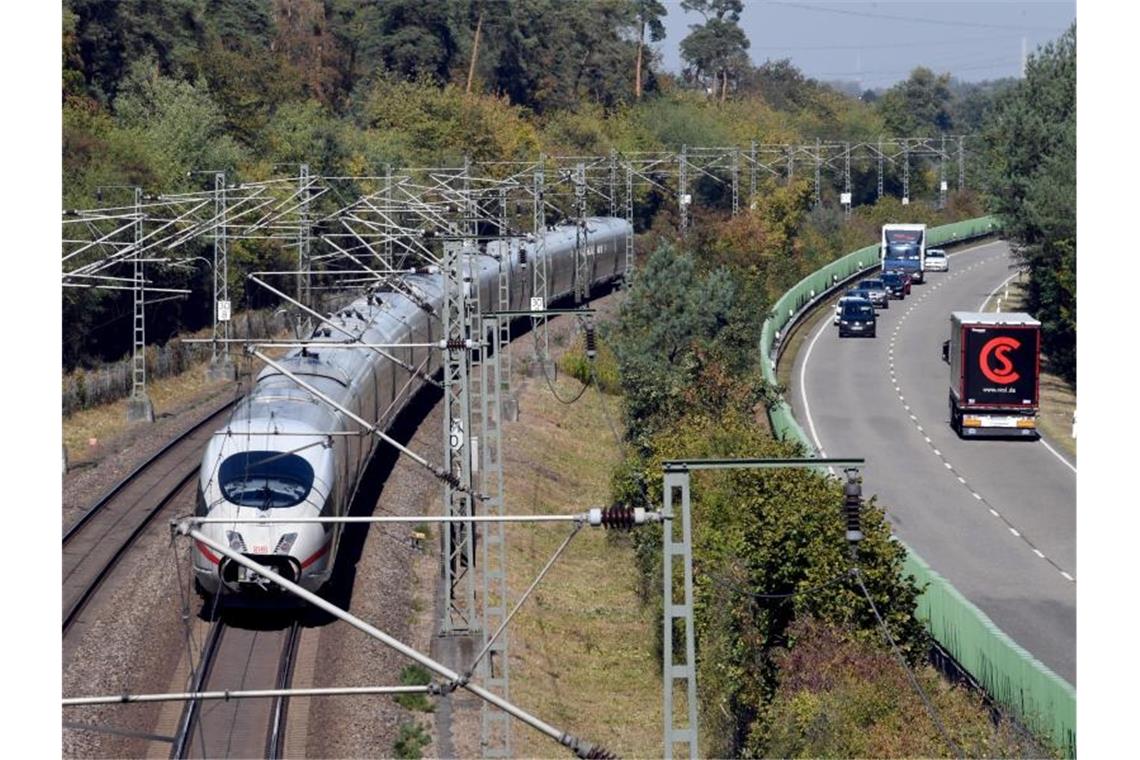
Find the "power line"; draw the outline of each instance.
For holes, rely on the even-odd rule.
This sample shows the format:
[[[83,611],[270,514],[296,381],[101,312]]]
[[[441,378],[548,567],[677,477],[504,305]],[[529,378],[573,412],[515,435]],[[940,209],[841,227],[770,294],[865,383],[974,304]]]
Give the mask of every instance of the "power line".
[[[960,748],[950,737],[937,712],[897,646],[864,583],[859,568],[855,567],[852,572],[872,610],[887,641],[906,672],[913,687],[920,697],[937,728],[958,759],[964,757]]]
[[[872,76],[884,77],[908,75],[922,64],[917,65],[906,70],[896,70],[890,71],[886,70],[855,72],[848,71],[838,72],[824,72],[810,75],[815,78],[822,77],[843,77],[856,78]],[[958,72],[969,71],[992,70],[1019,63],[1009,57],[971,66],[957,66],[944,72],[953,76]],[[1016,77],[1017,73],[1010,73],[1009,77]],[[939,68],[927,66],[933,70]]]
[[[1034,31],[1060,34],[1064,31],[1046,27],[1023,26],[992,24],[962,21],[950,21],[927,18],[875,13],[817,6],[800,3],[775,0],[769,0],[768,4],[793,8],[815,12],[827,13],[867,18],[893,20],[914,23],[922,23],[941,26],[966,28],[997,29],[1010,30],[1022,32]]]
[[[891,50],[902,48],[956,47],[970,43],[1007,41],[1021,38],[1021,34],[1010,34],[970,38],[958,37],[946,40],[906,43],[900,43],[892,42],[889,46]],[[783,50],[792,51],[826,51],[849,50],[874,50],[878,45],[868,43],[849,45],[808,45],[804,46],[772,45],[755,42],[752,47],[753,51]]]

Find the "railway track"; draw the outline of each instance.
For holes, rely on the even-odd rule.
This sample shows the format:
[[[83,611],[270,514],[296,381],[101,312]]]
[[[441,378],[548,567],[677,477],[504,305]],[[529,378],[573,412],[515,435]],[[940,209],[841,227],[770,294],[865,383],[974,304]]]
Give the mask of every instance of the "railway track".
[[[291,685],[294,663],[300,639],[301,625],[296,616],[267,615],[262,612],[227,622],[223,616],[215,620],[207,637],[191,688],[195,691],[286,689]],[[188,701],[183,711],[171,753],[171,758],[239,758],[254,757],[277,758],[283,757],[288,698],[277,697],[228,700]]]
[[[210,435],[224,424],[235,402],[231,399],[175,438],[115,485],[63,532],[62,566],[63,631],[65,635],[80,616],[81,612],[127,550],[156,516],[172,504],[193,506],[194,479],[198,471],[203,450]]]

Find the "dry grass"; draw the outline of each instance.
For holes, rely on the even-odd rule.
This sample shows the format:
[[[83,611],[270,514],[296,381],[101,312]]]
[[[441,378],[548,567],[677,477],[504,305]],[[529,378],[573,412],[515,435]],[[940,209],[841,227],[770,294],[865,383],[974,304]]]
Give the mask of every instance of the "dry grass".
[[[552,724],[628,758],[661,755],[661,670],[653,651],[653,627],[660,624],[638,601],[635,589],[636,572],[631,548],[597,528],[584,527],[511,626],[512,699]],[[575,405],[556,403],[542,378],[528,380],[519,391],[521,421],[505,427],[507,511],[514,513],[567,513],[607,504],[611,471],[622,455],[607,423],[599,395],[592,387]],[[514,528],[508,537],[510,597],[516,600],[570,531],[569,526]],[[519,757],[547,757],[561,754],[547,737],[516,727],[513,751]],[[581,385],[575,379],[560,377],[555,384],[561,397],[571,398]],[[606,396],[606,406],[617,427],[618,398]]]
[[[62,419],[63,443],[67,450],[69,463],[75,464],[93,459],[122,441],[143,430],[146,423],[127,422],[128,398],[78,411]],[[211,380],[207,378],[208,359],[194,364],[187,370],[177,375],[156,379],[148,378],[146,386],[156,417],[178,414],[220,393],[228,386],[233,389],[233,380]],[[246,393],[263,366],[262,362],[234,352],[233,359]],[[287,349],[269,348],[264,350],[268,356],[279,357],[287,353]],[[270,337],[279,339],[288,337],[288,332],[279,332]],[[91,438],[97,441],[95,447],[90,444]]]
[[[1072,435],[1073,416],[1076,408],[1076,394],[1074,389],[1065,381],[1056,375],[1043,371],[1040,378],[1040,403],[1039,426],[1044,437],[1075,459],[1077,452],[1076,440]],[[994,312],[1000,307],[1003,311],[1016,311],[1022,309],[1022,287],[1018,280],[1014,280],[999,294],[1001,299],[994,297],[987,306],[987,311]]]
[[[63,442],[68,451],[69,459],[74,462],[84,460],[90,447],[90,439],[95,439],[104,447],[129,432],[138,429],[141,423],[131,423],[127,421],[128,398],[79,411],[62,420]],[[190,402],[210,393],[216,392],[232,381],[211,381],[206,378],[206,362],[204,362],[181,374],[147,382],[147,388],[156,414],[175,413],[185,408]]]

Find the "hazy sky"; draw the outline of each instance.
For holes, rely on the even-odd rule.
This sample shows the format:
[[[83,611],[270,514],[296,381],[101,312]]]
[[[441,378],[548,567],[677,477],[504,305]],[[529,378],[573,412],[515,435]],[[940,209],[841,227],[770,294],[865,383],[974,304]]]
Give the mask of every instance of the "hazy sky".
[[[911,69],[921,64],[967,82],[1019,75],[1024,37],[1028,52],[1063,33],[1077,16],[1074,0],[1003,1],[909,0],[905,2],[868,2],[861,0],[818,2],[814,0],[745,0],[740,25],[751,41],[749,53],[755,64],[788,57],[807,76],[823,80],[861,81],[864,88],[886,87],[908,76]],[[669,13],[665,20],[667,37],[659,46],[666,70],[680,72],[679,42],[689,33],[688,25],[703,22],[700,14],[686,14],[680,7],[681,0],[662,0]]]

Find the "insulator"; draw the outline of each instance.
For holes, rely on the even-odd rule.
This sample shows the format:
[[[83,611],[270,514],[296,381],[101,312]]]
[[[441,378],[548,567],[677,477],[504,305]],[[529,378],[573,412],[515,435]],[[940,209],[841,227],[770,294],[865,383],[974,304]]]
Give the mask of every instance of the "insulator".
[[[614,506],[602,509],[601,522],[604,527],[623,530],[629,530],[636,524],[634,507]]]
[[[582,742],[575,750],[576,757],[586,760],[618,760],[619,756],[600,745]]]
[[[519,250],[519,259],[521,266],[525,268],[527,266],[528,258],[528,250],[525,246],[521,246]]]
[[[467,348],[466,340],[462,338],[456,339],[448,339],[446,342],[446,348],[450,350],[461,350]]]
[[[597,355],[596,332],[595,326],[592,324],[588,324],[585,329],[586,355],[588,359],[594,359]]]
[[[848,480],[844,486],[844,509],[846,525],[846,537],[849,542],[855,543],[863,539],[861,528],[861,484],[857,479],[856,470],[847,470]]]
[[[460,478],[455,474],[445,470],[437,470],[436,475],[453,488],[458,489],[460,486]]]

